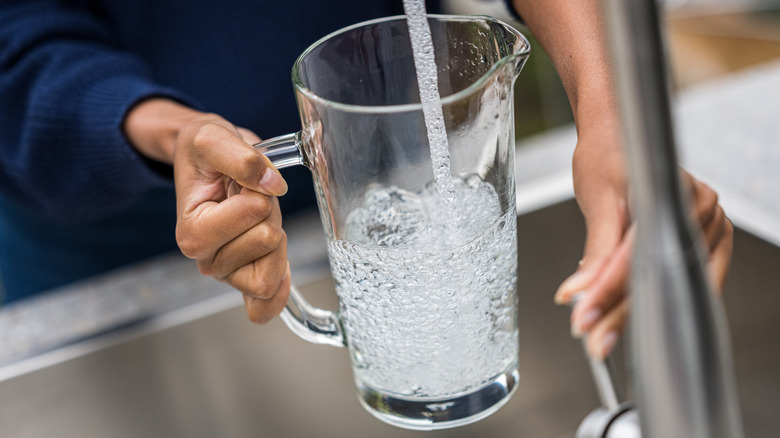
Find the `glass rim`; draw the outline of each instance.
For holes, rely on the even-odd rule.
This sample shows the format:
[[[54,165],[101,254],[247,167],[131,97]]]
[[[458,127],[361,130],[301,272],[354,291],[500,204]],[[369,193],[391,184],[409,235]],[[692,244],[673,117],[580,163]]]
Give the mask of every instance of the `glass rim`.
[[[300,75],[300,68],[303,61],[312,51],[334,37],[358,28],[380,23],[407,19],[405,15],[396,15],[360,22],[337,30],[319,39],[302,52],[294,63],[292,71],[292,82],[296,90],[310,99],[327,106],[349,112],[364,113],[391,113],[421,111],[423,107],[423,103],[413,103],[393,105],[358,105],[339,102],[322,97],[303,84]],[[530,42],[522,33],[512,26],[494,17],[483,15],[459,15],[427,14],[428,18],[444,21],[469,21],[495,23],[505,28],[522,42],[520,49],[499,59],[481,76],[464,89],[441,98],[438,102],[442,105],[446,105],[461,100],[479,90],[486,81],[504,64],[517,57],[526,56],[530,53]]]

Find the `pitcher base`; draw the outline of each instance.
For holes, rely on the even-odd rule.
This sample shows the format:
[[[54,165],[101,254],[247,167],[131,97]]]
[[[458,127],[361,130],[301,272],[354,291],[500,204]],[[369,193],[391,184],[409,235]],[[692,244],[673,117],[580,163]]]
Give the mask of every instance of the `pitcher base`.
[[[508,401],[515,391],[519,376],[517,369],[513,369],[478,389],[470,393],[451,398],[433,399],[405,398],[392,396],[359,383],[359,401],[373,415],[382,421],[401,428],[416,430],[436,430],[466,425],[482,419],[494,413]]]

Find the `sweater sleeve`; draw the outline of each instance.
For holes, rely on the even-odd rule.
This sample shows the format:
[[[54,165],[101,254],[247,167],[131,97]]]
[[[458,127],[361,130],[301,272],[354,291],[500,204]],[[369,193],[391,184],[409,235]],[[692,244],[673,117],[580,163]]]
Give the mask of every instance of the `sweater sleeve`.
[[[114,46],[109,26],[88,12],[67,7],[53,1],[0,1],[0,174],[0,189],[3,195],[12,198],[41,213],[65,222],[94,220],[122,210],[150,189],[171,184],[170,179],[155,171],[128,142],[122,132],[123,119],[130,108],[142,100],[154,96],[165,96],[191,105],[192,100],[173,89],[156,84],[143,60]]]

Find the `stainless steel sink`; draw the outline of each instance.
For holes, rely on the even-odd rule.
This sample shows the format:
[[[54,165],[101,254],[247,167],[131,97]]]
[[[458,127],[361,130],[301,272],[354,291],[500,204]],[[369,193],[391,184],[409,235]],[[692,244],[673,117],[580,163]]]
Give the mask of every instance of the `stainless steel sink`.
[[[0,435],[9,438],[34,437],[336,437],[395,437],[419,435],[383,424],[369,415],[357,402],[346,350],[309,344],[290,333],[278,319],[265,326],[254,326],[246,319],[237,293],[217,296],[185,308],[46,353],[47,361],[28,359],[29,369],[0,374]],[[574,269],[580,255],[584,232],[582,219],[573,200],[519,216],[519,266],[521,355],[519,388],[512,400],[495,415],[467,427],[428,433],[429,436],[464,437],[516,437],[549,438],[572,437],[578,424],[599,402],[579,343],[569,337],[568,310],[552,304],[552,295],[559,282]],[[773,437],[780,428],[780,350],[776,341],[780,323],[780,249],[739,230],[736,236],[733,269],[725,292],[748,437]],[[298,270],[298,281],[307,280],[301,289],[315,304],[335,308],[332,283],[322,263],[319,269]]]

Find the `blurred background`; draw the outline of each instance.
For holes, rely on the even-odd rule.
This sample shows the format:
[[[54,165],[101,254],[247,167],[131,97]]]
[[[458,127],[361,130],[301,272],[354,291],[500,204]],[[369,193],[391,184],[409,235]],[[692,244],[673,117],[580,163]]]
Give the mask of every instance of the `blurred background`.
[[[0,309],[0,434],[4,437],[241,437],[360,436],[389,437],[421,435],[390,427],[370,417],[357,402],[345,350],[307,344],[288,331],[278,319],[261,328],[246,321],[240,296],[226,286],[201,276],[193,263],[179,254],[170,254]],[[780,145],[780,1],[715,0],[663,1],[681,161],[696,175],[714,187],[737,228],[733,266],[725,292],[747,437],[775,437],[780,426],[780,351],[777,340],[780,323]],[[532,39],[533,52],[516,86],[521,375],[518,393],[496,415],[473,425],[427,436],[570,438],[581,420],[599,404],[579,342],[569,336],[568,310],[552,305],[552,295],[559,283],[576,268],[584,239],[584,226],[572,194],[570,162],[576,138],[567,99],[550,60]],[[293,275],[313,304],[331,308],[336,306],[319,218],[311,215],[286,221]],[[451,13],[486,12],[511,21],[501,0],[444,0]],[[614,354],[630,395],[628,344]]]
[[[666,33],[673,85],[679,91],[703,82],[715,80],[776,60],[780,58],[780,1],[774,0],[659,0],[666,12]],[[572,119],[566,95],[549,58],[530,36],[534,50],[517,84],[517,136],[521,137],[570,123]],[[522,28],[520,24],[504,11],[503,0],[443,0],[444,7],[456,14],[488,9],[495,15]]]

